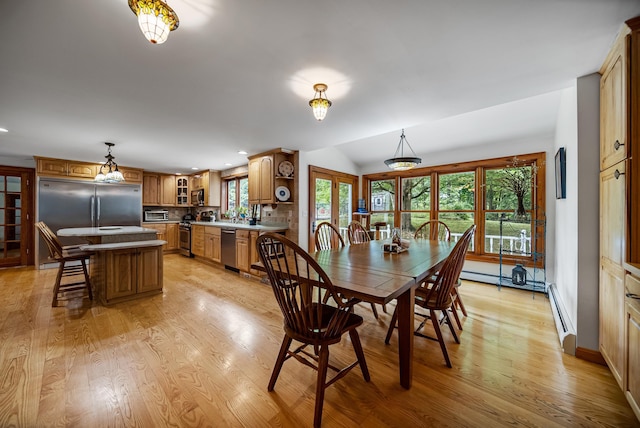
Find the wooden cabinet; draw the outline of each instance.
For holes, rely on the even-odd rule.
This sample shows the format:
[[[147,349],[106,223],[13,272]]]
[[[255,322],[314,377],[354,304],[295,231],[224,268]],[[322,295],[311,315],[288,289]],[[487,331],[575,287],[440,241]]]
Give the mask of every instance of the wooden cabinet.
[[[166,206],[173,206],[177,205],[176,179],[175,175],[163,175],[160,177],[161,187],[161,193],[160,204]]]
[[[249,240],[249,230],[236,230],[236,266],[240,271],[245,272],[250,272]]]
[[[36,171],[39,176],[62,177],[87,180],[94,180],[100,168],[99,164],[77,161],[60,159],[36,157]],[[122,173],[126,183],[142,183],[142,170],[133,168],[119,166],[118,170]]]
[[[205,242],[204,257],[216,262],[221,263],[221,232],[220,228],[216,227],[205,227],[205,232],[204,236]]]
[[[295,171],[288,174],[281,173],[280,169],[286,172],[286,168],[280,168],[281,163],[286,162],[293,164],[293,152],[288,151],[281,149],[254,156],[249,158],[248,173],[248,179],[249,187],[248,191],[250,204],[261,204],[292,203],[294,196],[294,181]],[[289,191],[289,198],[285,201],[278,199],[275,194],[276,190],[279,186],[284,186]]]
[[[189,181],[187,177],[176,177],[176,190],[177,206],[187,206],[190,204]]]
[[[101,298],[106,305],[119,300],[125,300],[141,294],[160,292],[163,286],[163,273],[162,252],[160,247],[144,247],[142,248],[131,248],[100,252],[99,256],[103,259],[104,292]]]
[[[219,171],[202,171],[192,176],[190,184],[192,190],[204,189],[204,206],[211,207],[219,207],[221,204],[221,176]]]
[[[166,248],[168,251],[179,250],[179,225],[176,223],[167,223],[166,226],[166,236],[165,240],[167,241]]]
[[[201,225],[193,225],[191,229],[191,235],[192,245],[191,243],[192,248],[191,249],[193,254],[200,257],[205,257],[205,226]]]
[[[161,196],[160,191],[161,186],[160,181],[160,176],[156,174],[143,173],[143,205],[160,205],[160,200]]]
[[[259,233],[258,231],[253,231],[253,229],[250,233],[249,246],[249,262],[250,272],[254,275],[258,275],[262,274],[258,270],[251,268],[251,264],[259,262],[259,254],[257,250],[256,244]]]
[[[615,379],[623,388],[624,358],[624,269],[623,264],[626,260],[626,201],[627,197],[626,174],[626,145],[616,152],[611,139],[627,141],[624,137],[625,130],[619,130],[618,124],[626,121],[619,117],[626,114],[626,109],[620,109],[617,101],[612,99],[614,95],[618,97],[626,91],[619,87],[613,88],[611,82],[614,77],[610,73],[618,67],[611,63],[621,63],[621,57],[626,56],[626,36],[622,36],[616,43],[603,68],[603,76],[601,80],[601,166],[611,165],[601,170],[600,177],[600,273],[599,296],[599,348]],[[622,74],[615,77],[617,87],[625,80]],[[617,164],[610,163],[619,158]]]
[[[636,288],[636,293],[640,293],[637,276],[627,275],[626,270],[632,269],[631,265],[640,263],[640,160],[633,156],[640,142],[640,91],[631,87],[631,83],[640,81],[640,17],[629,20],[618,36],[601,69],[600,102],[600,155],[600,231],[599,348],[615,379],[620,385],[636,414],[640,418],[638,403],[640,398],[640,334],[638,305],[636,300],[624,295],[635,293],[628,290]]]
[[[625,318],[626,324],[626,336],[627,364],[625,396],[626,396],[637,417],[640,419],[640,301],[637,296],[640,296],[640,278],[627,274],[625,282],[625,290],[628,297],[626,299],[626,314]]]

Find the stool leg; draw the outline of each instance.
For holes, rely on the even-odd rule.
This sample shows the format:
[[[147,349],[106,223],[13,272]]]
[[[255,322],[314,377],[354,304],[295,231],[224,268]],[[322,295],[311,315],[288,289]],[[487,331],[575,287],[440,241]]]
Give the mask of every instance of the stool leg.
[[[59,267],[53,292],[52,305],[52,307],[57,307],[58,305],[58,299],[57,299],[63,273],[64,269],[65,263],[64,261],[60,261]]]
[[[90,300],[93,300],[93,296],[91,284],[89,275],[85,260],[84,259],[80,262],[82,263],[83,271],[85,279],[85,283],[87,288],[88,294]]]

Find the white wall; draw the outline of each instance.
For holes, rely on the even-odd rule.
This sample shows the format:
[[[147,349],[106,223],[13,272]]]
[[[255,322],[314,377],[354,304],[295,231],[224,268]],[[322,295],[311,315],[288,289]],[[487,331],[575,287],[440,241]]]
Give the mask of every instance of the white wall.
[[[309,174],[309,165],[310,165],[355,175],[359,175],[356,165],[335,147],[331,146],[320,150],[305,152],[299,152],[299,171],[298,175],[299,195],[299,244],[302,248],[307,249],[309,241]],[[355,190],[359,193],[359,188]]]
[[[563,232],[556,235],[557,256],[555,260],[556,270],[556,282],[560,302],[564,307],[576,332],[576,347],[598,350],[599,223],[599,74],[595,73],[577,79],[576,86],[565,91],[558,117],[555,148],[566,147],[567,181],[567,199],[556,201],[556,229]]]

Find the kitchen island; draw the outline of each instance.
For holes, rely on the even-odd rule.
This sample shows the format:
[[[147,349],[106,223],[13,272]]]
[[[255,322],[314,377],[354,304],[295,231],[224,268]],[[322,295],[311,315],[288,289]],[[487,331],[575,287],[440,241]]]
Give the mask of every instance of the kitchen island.
[[[91,258],[91,279],[94,296],[104,305],[109,305],[119,302],[162,293],[163,283],[163,258],[162,247],[166,241],[156,239],[156,233],[154,229],[132,226],[108,226],[93,228],[70,228],[58,230],[58,236],[73,236],[86,238],[90,243],[81,247],[81,249],[96,252]]]

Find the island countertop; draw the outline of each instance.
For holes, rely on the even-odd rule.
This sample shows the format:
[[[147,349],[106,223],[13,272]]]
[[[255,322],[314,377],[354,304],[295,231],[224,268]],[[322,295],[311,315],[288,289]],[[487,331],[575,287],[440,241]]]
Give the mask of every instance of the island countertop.
[[[123,235],[151,233],[155,234],[157,231],[153,229],[136,226],[105,226],[101,227],[91,227],[67,228],[59,229],[56,233],[60,236],[70,237],[73,236],[77,237],[100,236]]]
[[[191,222],[191,225],[201,225],[205,226],[231,229],[254,230],[262,232],[278,232],[285,231],[289,229],[288,225],[282,224],[256,225],[252,225],[241,223],[234,223],[222,221],[210,222],[194,221],[196,222]]]

